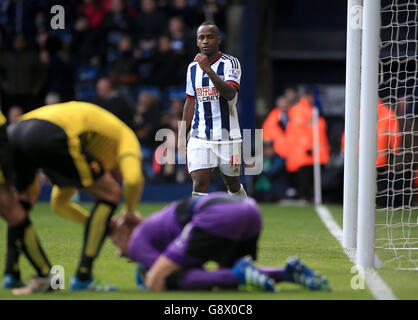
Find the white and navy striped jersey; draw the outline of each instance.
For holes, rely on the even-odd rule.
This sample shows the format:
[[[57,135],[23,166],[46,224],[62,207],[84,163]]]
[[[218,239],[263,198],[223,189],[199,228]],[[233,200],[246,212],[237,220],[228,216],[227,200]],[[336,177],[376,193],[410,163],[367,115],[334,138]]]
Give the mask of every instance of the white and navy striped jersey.
[[[234,99],[229,101],[225,98],[221,96],[208,76],[199,66],[198,62],[192,62],[188,67],[187,73],[186,90],[186,98],[195,100],[195,109],[194,116],[191,128],[191,136],[202,139],[218,141],[231,140],[240,140],[241,136],[236,107],[238,93]],[[239,90],[240,86],[241,68],[238,59],[220,52],[218,58],[211,63],[211,67],[221,79],[233,85]]]

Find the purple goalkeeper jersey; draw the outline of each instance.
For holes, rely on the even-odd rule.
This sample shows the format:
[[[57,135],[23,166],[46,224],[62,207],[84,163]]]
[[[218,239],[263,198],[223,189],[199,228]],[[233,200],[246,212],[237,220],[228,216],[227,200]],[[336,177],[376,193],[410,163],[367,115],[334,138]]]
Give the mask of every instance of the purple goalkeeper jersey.
[[[184,208],[180,208],[181,203],[175,202],[150,216],[134,230],[131,236],[128,248],[130,258],[149,269],[158,257],[162,254],[178,264],[185,266],[198,266],[205,262],[203,258],[190,255],[191,240],[196,242],[195,230],[235,243],[257,238],[261,228],[261,216],[258,208],[254,200],[250,198],[238,201],[234,199],[226,193],[218,192],[199,198],[189,200]]]

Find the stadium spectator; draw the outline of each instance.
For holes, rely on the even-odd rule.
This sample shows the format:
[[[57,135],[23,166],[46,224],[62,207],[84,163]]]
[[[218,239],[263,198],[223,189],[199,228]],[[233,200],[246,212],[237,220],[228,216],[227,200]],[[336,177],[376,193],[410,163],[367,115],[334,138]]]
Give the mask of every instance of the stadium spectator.
[[[169,126],[170,124],[171,119],[175,119],[177,121],[181,121],[184,103],[184,99],[174,98],[173,98],[169,100],[169,106],[168,111],[164,112],[162,115],[161,119],[161,123],[162,127]]]
[[[313,172],[314,158],[313,119],[314,97],[312,91],[308,91],[305,95],[301,97],[298,103],[289,110],[289,121],[286,128],[287,145],[288,150],[286,158],[286,168],[290,175],[291,182],[296,188],[298,192],[298,197],[303,200],[311,201],[313,196]],[[325,120],[322,116],[318,118],[319,152],[319,161],[321,165],[328,163],[330,150],[327,135],[327,129]]]
[[[387,107],[387,106],[381,99],[378,102],[377,139],[377,157],[376,164],[377,168],[386,169],[388,164],[388,157],[390,154],[399,152],[401,147],[402,141],[402,134],[400,131],[399,123],[393,110]],[[345,132],[343,132],[341,143],[341,150],[344,151],[345,145]]]
[[[137,62],[133,52],[132,41],[130,36],[124,35],[120,40],[118,44],[118,49],[117,58],[113,62],[110,67],[110,73],[109,75],[112,81],[116,84],[123,87],[131,88],[138,83],[137,66]]]
[[[225,9],[224,5],[217,0],[203,0],[198,9],[198,21],[210,21],[219,27],[219,28],[224,33],[226,26],[226,20]]]
[[[171,17],[168,22],[168,31],[171,38],[171,45],[172,49],[180,54],[184,54],[185,48],[186,32],[184,22],[180,17]]]
[[[92,103],[93,103],[105,109],[115,115],[127,125],[131,128],[134,128],[133,119],[135,114],[135,110],[128,102],[124,97],[119,94],[118,90],[114,89],[111,82],[109,78],[104,77],[97,80],[96,88],[97,96],[92,99]]]
[[[154,53],[155,55],[154,47],[154,43],[141,41],[139,45],[134,48],[134,55],[136,59],[137,70],[139,85],[146,86],[155,85],[153,73],[154,69]]]
[[[43,84],[45,78],[38,56],[36,52],[27,47],[26,38],[21,34],[17,34],[13,40],[13,48],[3,54],[0,58],[0,74],[3,74],[0,80],[4,93],[3,102],[3,109],[7,115],[9,106],[16,105],[20,105],[27,111],[34,107],[34,102]]]
[[[74,83],[75,85],[74,72],[74,65],[69,52],[68,51],[68,47],[63,44],[62,40],[56,37],[47,37],[45,44],[45,49],[40,52],[40,57],[44,71],[46,75],[45,83],[44,83],[42,95],[44,95],[49,92],[54,92],[58,94],[62,102],[74,100],[75,96],[75,90]]]
[[[404,200],[408,203],[406,195],[399,196],[404,193],[405,187],[403,179],[412,180],[412,172],[404,171],[404,168],[399,168],[392,166],[395,162],[395,155],[400,152],[404,142],[402,133],[395,112],[385,104],[381,99],[378,102],[377,138],[377,158],[376,162],[377,170],[377,191],[376,204],[386,207],[389,202],[395,206],[400,206],[404,204]],[[407,157],[403,156],[401,161],[405,161]]]
[[[104,16],[108,10],[106,7],[105,2],[109,1],[97,0],[83,0],[81,4],[78,6],[77,10],[78,14],[87,17],[88,20],[91,27],[95,29],[100,29]]]
[[[153,59],[154,63],[154,71],[152,72],[152,76],[154,84],[164,89],[170,86],[175,86],[183,84],[184,78],[181,77],[185,74],[180,71],[185,70],[185,63],[181,55],[172,49],[172,42],[168,35],[162,35],[158,41],[158,49]]]
[[[289,102],[290,106],[293,106],[298,102],[299,98],[298,92],[296,88],[292,87],[288,87],[284,89],[284,94],[283,94]]]
[[[74,30],[72,34],[71,49],[72,58],[77,66],[96,65],[100,65],[104,62],[106,51],[104,35],[100,29],[93,28],[86,16],[79,16],[75,23]]]
[[[39,279],[48,278],[52,266],[49,262],[44,252],[41,247],[40,243],[26,210],[26,203],[17,201],[19,200],[12,186],[15,170],[11,147],[7,137],[6,128],[6,119],[0,111],[0,215],[4,218],[7,223],[7,253],[5,259],[5,266],[4,275],[2,283],[2,289],[9,289],[18,288],[23,286],[20,270],[16,267],[15,263],[22,251],[36,271],[38,275],[30,282],[32,286],[42,290]],[[19,290],[13,293],[26,293],[23,291]]]
[[[388,155],[391,153],[395,153],[399,152],[402,142],[402,135],[399,126],[399,122],[397,121],[395,112],[388,107],[383,101],[379,100],[378,103],[378,113],[377,130],[378,138],[378,154],[376,163],[377,167],[383,169],[387,166],[388,162]]]
[[[166,28],[166,18],[163,12],[158,8],[155,0],[140,0],[139,3],[138,13],[136,19],[136,31],[140,39],[146,41],[151,41],[156,45],[157,40],[159,36],[163,33]]]
[[[254,197],[257,201],[264,202],[271,202],[280,200],[286,197],[288,188],[287,175],[285,167],[285,160],[277,155],[274,150],[272,141],[264,141],[263,146],[263,171],[258,175],[253,178]]]
[[[155,178],[155,182],[170,183],[184,183],[187,178],[186,171],[185,161],[178,161],[179,157],[177,146],[178,140],[178,123],[181,119],[181,113],[180,116],[173,111],[169,113],[170,116],[167,122],[164,126],[164,128],[170,129],[173,135],[174,135],[174,139],[167,139],[163,145],[156,148],[153,158],[153,169],[156,176]],[[164,161],[167,157],[167,152],[173,152],[174,150],[175,162]]]
[[[260,175],[254,176],[253,186],[255,199],[260,202],[271,202],[281,200],[287,196],[288,184],[287,173],[285,167],[285,160],[278,155],[276,153],[273,146],[273,142],[265,140],[263,144],[263,170]]]
[[[180,156],[178,152],[178,124],[182,117],[184,99],[172,98],[170,102],[169,110],[162,114],[161,120],[160,124],[162,128],[167,128],[171,130],[175,137],[174,145],[170,146],[170,150],[175,150],[175,154],[176,164],[160,164],[163,162],[157,160],[166,155],[164,149],[156,149],[154,153],[153,164],[153,168],[156,175],[155,181],[168,182],[181,183],[190,180],[187,174],[187,168],[185,164],[186,163],[185,159]]]
[[[203,22],[197,30],[197,45],[201,51],[189,65],[187,73],[186,96],[187,98],[184,107],[182,123],[179,134],[179,152],[183,157],[187,153],[187,164],[193,183],[192,195],[197,196],[204,195],[208,193],[211,177],[212,168],[219,168],[222,177],[229,192],[240,198],[247,197],[243,186],[240,182],[241,166],[241,136],[236,108],[237,97],[240,85],[241,71],[239,62],[235,57],[220,53],[219,48],[221,41],[218,27],[211,22]],[[191,125],[191,136],[186,147],[186,133]]]
[[[197,53],[196,46],[196,41],[194,36],[185,25],[184,20],[180,17],[175,16],[169,19],[169,23],[168,33],[171,38],[172,49],[182,56],[182,59],[184,59],[184,64],[187,61],[192,60],[198,52]]]
[[[279,200],[287,196],[292,196],[294,192],[294,186],[291,187],[289,176],[287,169],[278,165],[281,161],[285,161],[291,151],[291,147],[288,144],[287,130],[290,119],[289,112],[291,105],[288,99],[289,95],[281,95],[276,100],[275,107],[268,115],[264,121],[262,128],[263,128],[263,140],[267,142],[272,142],[272,146],[277,157],[273,157],[270,161],[270,163],[266,163],[268,174],[271,178],[269,179],[273,185],[275,190],[271,196],[275,199]],[[270,177],[266,177],[264,180],[268,179]],[[278,174],[274,174],[276,170]],[[257,177],[255,180],[258,181]]]
[[[170,5],[168,10],[169,14],[168,14],[170,18],[173,17],[181,17],[185,23],[187,27],[187,28],[192,29],[196,26],[196,10],[192,7],[188,5],[188,1],[186,0],[174,0],[170,2]]]
[[[2,5],[6,7],[7,13],[7,24],[5,24],[7,33],[14,36],[18,34],[22,34],[29,42],[34,39],[37,32],[37,19],[44,9],[44,3],[39,1],[32,1],[16,0],[14,1],[7,1]]]
[[[377,110],[378,117],[377,124],[377,157],[376,161],[377,173],[377,197],[376,201],[378,205],[386,206],[389,199],[392,199],[393,194],[389,184],[395,174],[395,172],[390,168],[389,164],[395,164],[393,156],[401,150],[403,142],[402,138],[403,134],[400,130],[399,122],[394,111],[389,108],[382,100],[379,100]],[[344,152],[345,144],[345,131],[342,136],[341,147],[342,152]],[[401,160],[401,164],[404,159]],[[396,203],[400,203],[397,200]]]
[[[279,96],[276,100],[275,108],[269,113],[262,126],[263,130],[263,141],[272,141],[274,149],[277,155],[284,159],[288,156],[289,148],[287,144],[286,133],[287,124],[289,123],[289,109],[291,105],[287,97],[285,96]]]
[[[112,171],[119,171],[123,182],[123,193],[125,201],[123,214],[132,218],[143,189],[143,179],[141,167],[141,149],[134,133],[112,114],[93,104],[72,101],[72,102],[39,108],[21,117],[7,132],[12,146],[17,175],[16,186],[22,200],[27,202],[28,212],[35,203],[40,191],[39,181],[36,175],[41,168],[54,185],[51,197],[51,206],[54,211],[63,216],[85,224],[84,242],[76,275],[71,279],[70,290],[90,290],[94,285],[92,271],[93,263],[100,250],[108,230],[108,224],[119,203],[122,192],[121,187],[112,174]],[[70,201],[77,188],[85,190],[96,200],[89,216],[86,210]],[[12,264],[18,267],[17,258]],[[106,287],[110,290],[115,288]]]
[[[111,0],[111,10],[105,14],[102,22],[103,30],[106,34],[107,44],[110,48],[116,48],[120,40],[124,34],[130,34],[134,27],[134,21],[133,12],[127,8],[124,0]]]
[[[123,218],[115,219],[111,237],[118,248],[119,255],[129,258],[139,264],[136,277],[140,289],[155,291],[172,290],[210,290],[215,287],[224,288],[237,288],[242,285],[263,291],[275,291],[275,284],[284,281],[297,283],[312,290],[330,290],[326,278],[312,271],[297,258],[291,257],[284,268],[255,266],[251,259],[257,258],[257,243],[261,230],[262,216],[254,200],[250,198],[239,201],[227,194],[218,192],[204,197],[190,198],[173,203],[143,221],[125,222]],[[218,270],[208,271],[202,266],[208,261],[218,262]]]
[[[134,118],[134,126],[137,137],[141,141],[141,145],[151,148],[156,147],[155,137],[155,133],[159,125],[159,119],[160,115],[158,99],[153,95],[147,91],[143,91],[138,95],[137,99],[136,112]]]

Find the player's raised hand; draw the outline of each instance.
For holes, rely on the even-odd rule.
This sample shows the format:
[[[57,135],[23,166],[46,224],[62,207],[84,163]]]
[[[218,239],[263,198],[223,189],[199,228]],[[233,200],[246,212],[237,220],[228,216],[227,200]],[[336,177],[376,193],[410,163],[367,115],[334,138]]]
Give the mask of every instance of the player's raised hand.
[[[141,212],[137,211],[130,213],[125,210],[123,210],[121,216],[122,219],[118,222],[122,223],[126,223],[133,226],[133,225],[137,225],[137,224],[142,222],[142,218],[140,213]]]
[[[211,69],[209,61],[207,56],[201,53],[198,53],[195,57],[194,61],[198,62],[199,65],[202,70],[207,73],[209,69]]]

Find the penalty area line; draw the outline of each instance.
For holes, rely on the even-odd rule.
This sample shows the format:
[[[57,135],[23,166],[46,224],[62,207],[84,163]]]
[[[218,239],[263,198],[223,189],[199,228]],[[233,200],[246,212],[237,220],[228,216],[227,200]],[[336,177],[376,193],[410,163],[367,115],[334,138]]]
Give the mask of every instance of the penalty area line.
[[[360,275],[364,275],[364,279],[370,290],[375,299],[380,300],[397,300],[391,289],[374,269],[366,269],[359,273]],[[343,242],[343,232],[341,228],[337,223],[330,212],[326,206],[321,205],[317,205],[315,208],[317,213],[321,220],[333,236],[337,239],[341,246]],[[356,253],[355,249],[344,249],[345,254],[349,257],[350,261],[354,264],[356,264]]]

